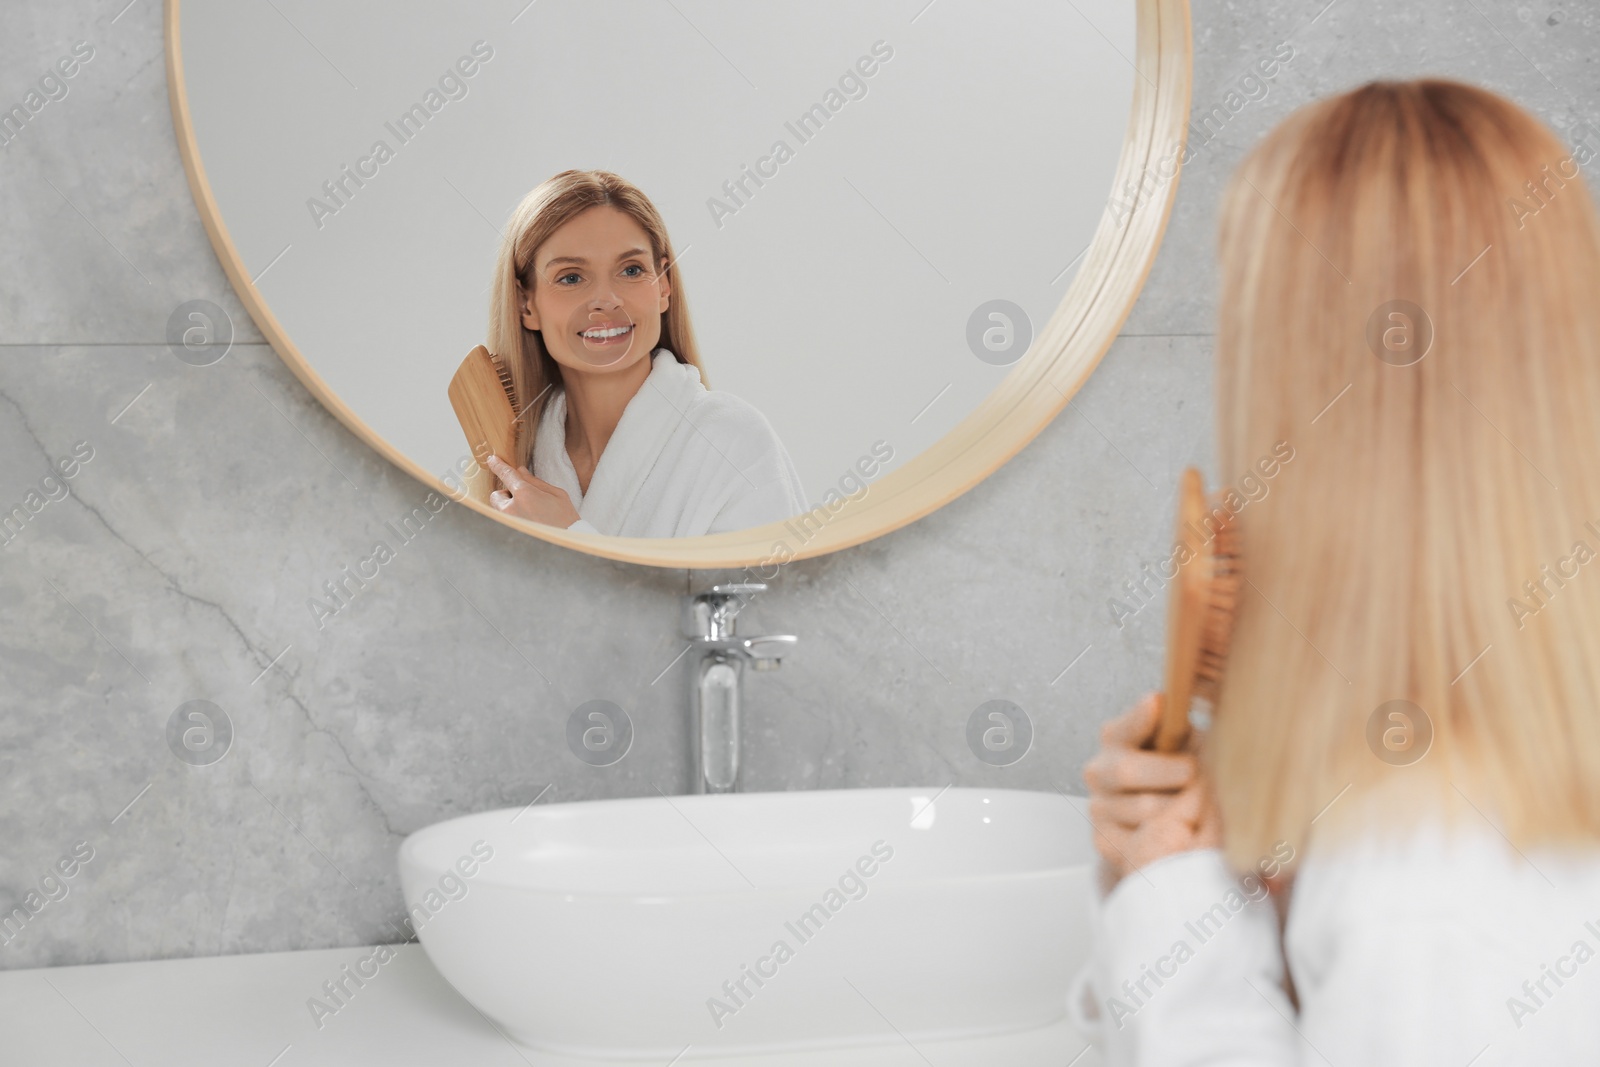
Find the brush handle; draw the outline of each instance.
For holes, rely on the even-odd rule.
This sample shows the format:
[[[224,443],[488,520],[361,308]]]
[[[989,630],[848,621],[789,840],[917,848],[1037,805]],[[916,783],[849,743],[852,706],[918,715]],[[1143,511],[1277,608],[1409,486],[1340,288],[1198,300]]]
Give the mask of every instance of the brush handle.
[[[499,481],[482,466],[488,454],[494,454],[516,467],[516,414],[499,371],[486,347],[481,345],[474,348],[461,363],[449,384],[448,396],[482,476],[468,480],[469,495],[485,503]]]

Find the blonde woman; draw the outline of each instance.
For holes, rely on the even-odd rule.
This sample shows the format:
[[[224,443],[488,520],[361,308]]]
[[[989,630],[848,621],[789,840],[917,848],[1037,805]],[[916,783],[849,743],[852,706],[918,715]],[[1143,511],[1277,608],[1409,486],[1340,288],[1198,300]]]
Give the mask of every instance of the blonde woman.
[[[795,466],[766,417],[735,395],[706,390],[672,245],[660,215],[640,189],[611,172],[567,170],[539,185],[523,199],[510,221],[494,273],[487,347],[508,363],[517,397],[528,398],[518,424],[518,456],[491,456],[487,463],[504,487],[489,497],[495,508],[520,518],[579,531],[634,537],[680,537],[726,532],[783,520],[804,510],[804,494]]]
[[[1454,81],[1378,82],[1297,111],[1247,157],[1225,195],[1217,384],[1220,469],[1239,471],[1286,439],[1297,453],[1268,500],[1238,516],[1247,576],[1214,726],[1195,752],[1165,757],[1143,749],[1158,712],[1153,698],[1109,725],[1086,773],[1109,892],[1099,904],[1099,950],[1074,1010],[1092,1016],[1108,1065],[1469,1065],[1594,1063],[1600,1054],[1600,563],[1600,279],[1600,224],[1572,151],[1529,115],[1496,95]]]

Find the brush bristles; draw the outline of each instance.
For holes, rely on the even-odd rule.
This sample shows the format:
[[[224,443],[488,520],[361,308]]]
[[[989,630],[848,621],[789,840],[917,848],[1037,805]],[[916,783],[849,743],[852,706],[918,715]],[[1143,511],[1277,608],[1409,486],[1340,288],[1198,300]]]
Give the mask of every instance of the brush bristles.
[[[1193,691],[1195,695],[1213,703],[1217,701],[1229,651],[1236,609],[1244,581],[1243,564],[1237,530],[1231,522],[1223,522],[1216,531],[1212,547],[1212,571]]]
[[[516,408],[515,388],[509,368],[499,356],[491,354],[491,360],[505,392],[515,411]]]
[[[522,422],[522,417],[512,376],[508,367],[499,356],[491,353],[490,358],[503,390],[514,413],[514,425],[520,426]]]

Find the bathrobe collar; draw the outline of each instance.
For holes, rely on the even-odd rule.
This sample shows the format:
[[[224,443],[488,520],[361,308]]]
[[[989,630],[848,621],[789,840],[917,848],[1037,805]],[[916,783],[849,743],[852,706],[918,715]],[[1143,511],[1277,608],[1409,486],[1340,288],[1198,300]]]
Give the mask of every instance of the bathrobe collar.
[[[695,401],[706,392],[696,367],[678,362],[674,354],[662,346],[653,351],[651,370],[635,396],[629,401],[592,474],[588,495],[580,490],[576,473],[565,446],[566,390],[554,390],[540,420],[535,442],[534,475],[566,491],[582,518],[601,530],[619,530],[648,474],[659,459],[668,440]]]

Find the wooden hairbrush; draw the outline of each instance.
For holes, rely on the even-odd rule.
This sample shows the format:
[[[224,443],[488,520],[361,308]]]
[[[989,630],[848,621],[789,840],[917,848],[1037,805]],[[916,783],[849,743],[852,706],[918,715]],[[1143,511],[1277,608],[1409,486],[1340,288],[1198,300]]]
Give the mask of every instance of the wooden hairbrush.
[[[481,344],[465,357],[450,381],[447,394],[481,473],[468,479],[469,496],[486,503],[490,493],[500,487],[500,483],[486,467],[486,457],[492,454],[515,466],[517,435],[517,415],[516,392],[508,367]]]
[[[1200,472],[1192,467],[1185,470],[1180,483],[1176,541],[1189,551],[1179,553],[1179,569],[1169,589],[1165,676],[1161,714],[1153,745],[1158,751],[1171,752],[1182,748],[1190,729],[1189,711],[1194,696],[1215,703],[1225,667],[1236,607],[1244,579],[1237,530],[1226,508],[1208,509]]]

